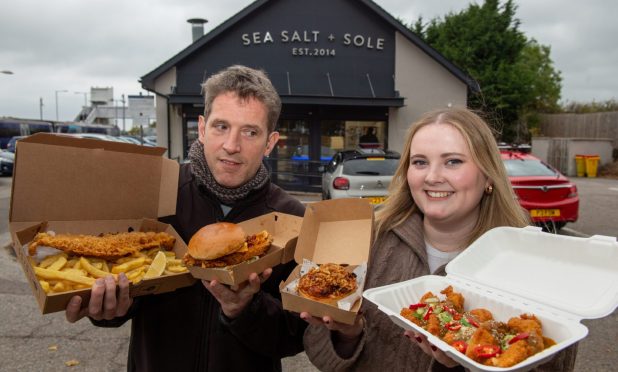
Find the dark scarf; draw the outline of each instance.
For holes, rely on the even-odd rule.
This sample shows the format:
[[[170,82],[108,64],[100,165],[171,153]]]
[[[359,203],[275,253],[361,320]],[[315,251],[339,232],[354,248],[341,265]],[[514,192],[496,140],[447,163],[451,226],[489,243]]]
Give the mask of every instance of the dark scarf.
[[[267,170],[262,162],[256,175],[250,180],[244,184],[236,188],[227,188],[217,183],[207,164],[203,149],[203,144],[197,139],[191,146],[188,155],[191,165],[192,172],[196,179],[199,186],[205,188],[213,194],[222,203],[226,205],[232,205],[241,200],[247,197],[252,190],[256,190],[262,188],[269,180],[269,175]]]

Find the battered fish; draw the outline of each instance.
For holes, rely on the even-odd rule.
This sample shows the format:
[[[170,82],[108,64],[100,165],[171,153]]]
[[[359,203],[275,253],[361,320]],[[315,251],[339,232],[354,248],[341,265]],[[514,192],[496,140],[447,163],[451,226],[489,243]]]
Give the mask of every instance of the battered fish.
[[[116,259],[133,254],[145,249],[158,248],[163,248],[167,250],[173,249],[175,242],[175,238],[169,234],[162,232],[127,232],[129,233],[105,234],[101,236],[69,234],[58,234],[54,236],[47,233],[38,233],[29,245],[28,251],[30,255],[35,255],[38,246],[45,246],[55,248],[74,255],[98,257],[110,260]]]

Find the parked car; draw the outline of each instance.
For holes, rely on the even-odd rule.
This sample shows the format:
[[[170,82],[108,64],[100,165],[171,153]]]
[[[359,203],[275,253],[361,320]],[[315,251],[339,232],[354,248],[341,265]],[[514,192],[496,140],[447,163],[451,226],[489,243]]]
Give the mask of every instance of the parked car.
[[[13,173],[14,161],[15,154],[12,152],[2,150],[1,152],[0,150],[0,175],[5,176],[11,176]]]
[[[390,183],[399,163],[400,154],[390,151],[385,151],[378,149],[362,149],[337,152],[323,170],[322,179],[322,199],[351,198],[368,198],[372,204],[380,204],[386,199]]]
[[[59,133],[56,135],[78,138],[93,139],[98,140],[127,143],[117,137],[110,135],[98,133]]]
[[[25,136],[14,136],[8,141],[7,146],[7,151],[12,152],[10,153],[15,153],[16,145],[17,141],[21,139],[27,137]]]
[[[144,136],[143,139],[144,144],[150,146],[157,146],[157,136],[152,135],[150,136]]]
[[[579,199],[576,185],[570,182],[568,178],[562,174],[558,170],[531,154],[519,151],[507,150],[501,150],[501,156],[513,188],[521,206],[529,211],[533,222],[548,231],[555,232],[570,222],[576,222],[578,218]]]

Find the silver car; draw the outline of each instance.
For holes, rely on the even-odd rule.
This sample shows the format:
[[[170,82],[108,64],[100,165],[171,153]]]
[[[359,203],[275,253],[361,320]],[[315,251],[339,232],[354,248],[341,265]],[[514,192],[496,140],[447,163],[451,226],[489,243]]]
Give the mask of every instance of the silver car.
[[[335,154],[329,164],[323,169],[322,180],[322,199],[351,198],[368,198],[372,204],[378,204],[386,200],[390,183],[399,163],[400,153],[375,149],[362,149],[342,151]]]

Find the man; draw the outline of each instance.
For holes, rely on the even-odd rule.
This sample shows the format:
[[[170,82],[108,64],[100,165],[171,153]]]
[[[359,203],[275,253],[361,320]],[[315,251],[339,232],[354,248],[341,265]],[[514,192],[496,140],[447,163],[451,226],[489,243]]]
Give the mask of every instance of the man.
[[[366,133],[359,138],[359,143],[360,145],[365,144],[372,144],[379,143],[379,141],[375,133],[375,127],[369,127],[366,129]]]
[[[215,281],[196,282],[193,286],[163,294],[129,298],[127,278],[121,274],[116,295],[116,285],[111,277],[95,282],[88,306],[81,309],[81,299],[75,296],[67,307],[66,316],[71,323],[87,315],[96,326],[118,327],[131,318],[132,329],[128,363],[128,371],[281,371],[280,358],[302,352],[302,338],[305,326],[298,316],[282,310],[277,285],[288,276],[294,266],[293,262],[265,271],[261,276],[252,273],[248,282],[235,291]],[[199,228],[218,221],[239,222],[274,211],[303,216],[304,206],[270,181],[262,159],[272,151],[280,135],[274,130],[281,108],[280,99],[271,83],[263,72],[240,66],[233,66],[214,75],[203,84],[205,95],[205,113],[199,119],[199,137],[189,150],[190,164],[181,165],[176,215],[162,220],[172,225],[184,240],[188,241]]]

